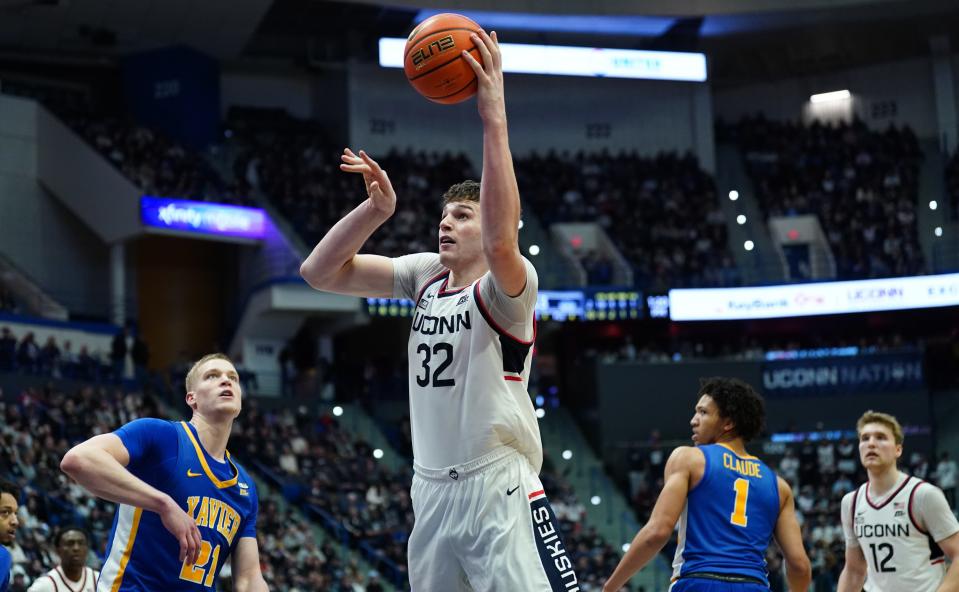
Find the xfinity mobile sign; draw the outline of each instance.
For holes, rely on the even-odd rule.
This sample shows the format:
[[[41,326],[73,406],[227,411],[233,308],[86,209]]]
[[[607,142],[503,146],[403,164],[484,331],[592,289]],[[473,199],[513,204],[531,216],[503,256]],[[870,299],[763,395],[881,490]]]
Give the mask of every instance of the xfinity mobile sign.
[[[953,306],[959,306],[959,273],[951,274],[870,280],[815,283],[761,287],[710,289],[675,289],[669,291],[670,319],[677,321],[733,320],[775,318],[914,309]]]
[[[266,214],[262,209],[203,202],[142,196],[141,201],[141,221],[147,227],[173,231],[187,232],[210,236],[229,237],[259,240],[264,238],[266,229]]]

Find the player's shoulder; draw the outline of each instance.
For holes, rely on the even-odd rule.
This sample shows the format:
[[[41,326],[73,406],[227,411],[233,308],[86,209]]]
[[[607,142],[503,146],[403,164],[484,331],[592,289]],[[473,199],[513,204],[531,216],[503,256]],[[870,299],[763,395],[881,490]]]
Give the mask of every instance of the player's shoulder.
[[[854,502],[858,504],[858,499],[860,496],[860,491],[863,485],[864,484],[857,484],[850,490],[844,494],[841,500],[841,504],[847,506],[851,506]]]
[[[154,432],[163,434],[168,433],[174,433],[178,428],[180,422],[156,418],[146,417],[148,418],[140,418],[129,422],[118,428],[118,430],[147,432]]]
[[[670,454],[666,464],[676,468],[690,468],[698,466],[704,466],[706,461],[705,453],[700,447],[694,446],[677,446]]]

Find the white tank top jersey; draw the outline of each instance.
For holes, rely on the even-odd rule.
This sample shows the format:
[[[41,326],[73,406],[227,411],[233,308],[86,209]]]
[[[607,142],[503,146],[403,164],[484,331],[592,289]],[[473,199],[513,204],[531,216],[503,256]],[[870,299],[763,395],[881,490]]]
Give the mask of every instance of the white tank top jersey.
[[[870,494],[868,483],[845,495],[841,507],[842,523],[847,546],[861,546],[868,567],[865,588],[866,592],[935,592],[945,574],[944,554],[936,543],[945,539],[959,531],[959,525],[940,489],[917,478],[903,474],[887,496],[877,499]]]
[[[50,571],[46,574],[36,579],[30,587],[27,592],[95,592],[99,573],[91,568],[87,567],[84,568],[80,580],[76,581],[70,581],[59,566]]]
[[[416,305],[408,345],[410,409],[414,460],[421,468],[438,469],[464,464],[503,447],[513,448],[525,456],[538,474],[543,456],[538,422],[527,390],[535,331],[534,309],[538,290],[538,277],[531,263],[525,259],[527,279],[524,291],[514,298],[502,293],[489,272],[468,286],[451,290],[448,284],[450,271],[440,264],[438,253],[421,253],[394,258],[394,297],[411,299]]]

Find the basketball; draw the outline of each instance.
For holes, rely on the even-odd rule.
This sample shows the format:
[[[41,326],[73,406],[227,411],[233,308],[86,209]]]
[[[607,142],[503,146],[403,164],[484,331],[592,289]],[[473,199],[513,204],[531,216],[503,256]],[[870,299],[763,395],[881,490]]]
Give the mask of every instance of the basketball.
[[[466,48],[476,60],[483,64],[482,56],[470,38],[470,34],[482,30],[477,23],[462,15],[444,12],[424,20],[409,34],[404,53],[404,69],[408,80],[419,93],[431,101],[443,104],[454,104],[466,100],[477,92],[476,76],[470,65],[460,53]]]

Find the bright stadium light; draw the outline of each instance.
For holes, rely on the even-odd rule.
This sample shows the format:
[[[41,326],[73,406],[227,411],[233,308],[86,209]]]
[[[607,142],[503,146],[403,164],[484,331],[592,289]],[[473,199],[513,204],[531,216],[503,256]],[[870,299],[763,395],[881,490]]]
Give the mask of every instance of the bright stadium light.
[[[518,228],[521,229],[524,227],[524,221],[521,219],[520,219],[518,224]]]
[[[544,418],[546,413],[544,408],[539,408],[537,409],[536,410],[536,416],[540,419]]]
[[[627,552],[630,546],[630,544],[628,543],[624,543],[621,548],[624,553]]]
[[[731,190],[728,195],[728,196],[731,201],[735,201],[738,200],[739,196],[739,192],[735,190]]]
[[[540,252],[540,248],[538,245],[534,244],[529,247],[529,251],[530,255],[535,256],[539,254]]]
[[[941,226],[937,226],[934,230],[934,233],[936,237],[941,237],[943,234],[943,230]]]
[[[847,90],[842,90],[824,93],[816,94],[810,96],[810,102],[814,104],[829,102],[848,100],[851,98],[851,93]]]
[[[595,495],[591,497],[590,501],[592,505],[596,506],[600,505],[601,501],[601,500],[600,496],[596,495]]]
[[[754,248],[754,243],[752,240],[748,240],[744,242],[744,249],[747,251],[752,251]]]
[[[936,210],[938,206],[938,204],[936,200],[931,200],[929,203],[929,209],[932,210]]]
[[[373,454],[372,452],[374,458],[378,460],[379,459],[383,458],[384,454],[383,450],[378,448],[373,450]]]
[[[736,220],[739,225],[743,225],[746,223],[747,219],[745,215],[741,214],[739,214]]]
[[[343,415],[344,409],[340,406],[338,405],[333,407],[332,411],[334,416],[338,417]]]
[[[567,449],[562,452],[562,458],[565,460],[569,460],[572,458],[573,454],[571,450]]]

